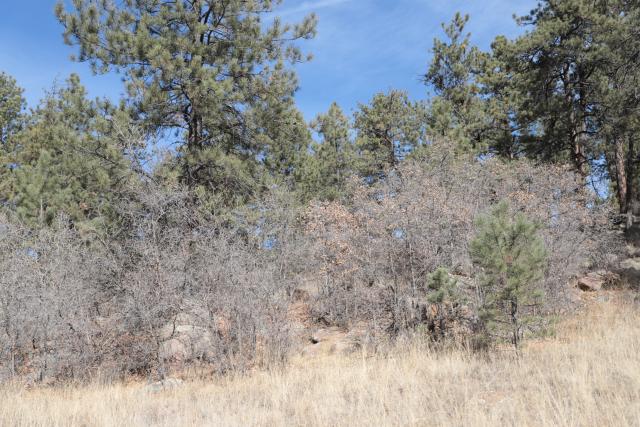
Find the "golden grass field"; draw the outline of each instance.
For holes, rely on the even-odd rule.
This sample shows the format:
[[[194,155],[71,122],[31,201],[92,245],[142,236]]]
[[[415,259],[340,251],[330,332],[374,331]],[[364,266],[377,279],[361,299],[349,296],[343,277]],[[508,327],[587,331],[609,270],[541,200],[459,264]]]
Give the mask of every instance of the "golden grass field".
[[[324,357],[308,361],[295,360],[285,369],[205,382],[189,382],[175,389],[152,393],[142,384],[33,389],[29,390],[15,386],[0,389],[0,426],[256,426],[286,425],[303,426],[366,426],[389,425],[416,426],[613,426],[640,425],[640,309],[623,302],[593,303],[590,310],[561,321],[555,338],[529,343],[519,361],[506,351],[484,358],[457,351],[434,353],[415,346],[396,350],[385,356]]]

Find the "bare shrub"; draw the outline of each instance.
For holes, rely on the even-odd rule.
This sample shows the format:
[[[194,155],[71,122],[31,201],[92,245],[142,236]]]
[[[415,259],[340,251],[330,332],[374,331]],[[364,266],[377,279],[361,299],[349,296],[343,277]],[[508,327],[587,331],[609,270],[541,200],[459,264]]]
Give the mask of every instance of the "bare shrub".
[[[100,364],[104,349],[100,337],[100,329],[93,316],[94,304],[102,298],[104,284],[114,265],[96,249],[90,252],[82,239],[66,226],[66,222],[63,217],[54,228],[30,231],[2,216],[0,223],[2,230],[0,234],[0,267],[2,271],[0,278],[3,291],[0,295],[0,344],[2,377],[22,375],[33,380],[67,377],[83,377]]]
[[[513,209],[542,224],[540,232],[550,255],[542,282],[548,298],[547,310],[566,306],[566,282],[586,268],[605,267],[617,242],[607,231],[608,205],[598,204],[579,179],[561,167],[536,166],[523,160],[505,164],[491,159],[468,161],[455,160],[445,147],[437,145],[424,152],[419,160],[408,160],[372,186],[354,182],[350,204],[313,203],[303,211],[286,189],[272,187],[262,200],[226,216],[224,225],[204,215],[190,191],[142,176],[123,193],[115,207],[119,222],[109,235],[81,236],[64,217],[50,229],[30,230],[5,215],[0,218],[0,378],[21,376],[36,381],[100,378],[113,379],[133,374],[162,377],[175,369],[203,365],[207,371],[226,372],[283,362],[290,352],[300,326],[291,317],[291,308],[301,298],[316,323],[363,328],[371,338],[393,336],[422,325],[434,336],[465,339],[480,327],[474,312],[476,281],[467,249],[477,215],[504,198]],[[436,301],[428,277],[441,266],[447,269],[461,295],[457,301]]]
[[[415,310],[424,306],[430,291],[427,285],[428,275],[440,267],[445,267],[464,282],[471,304],[475,299],[475,279],[467,246],[474,232],[474,219],[498,201],[507,200],[514,210],[541,224],[541,235],[549,252],[549,258],[543,279],[543,287],[547,296],[547,311],[567,305],[567,282],[586,268],[606,267],[608,256],[618,245],[615,235],[608,232],[609,206],[598,202],[580,179],[565,168],[557,166],[537,166],[525,160],[506,163],[493,159],[466,161],[456,160],[446,147],[436,143],[418,160],[407,161],[388,175],[387,179],[371,186],[364,184],[356,186],[351,206],[328,204],[313,204],[307,213],[307,231],[314,241],[314,257],[318,266],[316,280],[325,286],[316,303],[316,315],[337,323],[353,323],[364,320],[373,326],[396,334],[426,317]]]
[[[288,352],[289,331],[286,317],[288,301],[293,288],[291,269],[297,258],[290,253],[296,242],[295,209],[287,207],[286,198],[280,196],[275,204],[269,201],[237,214],[236,226],[223,226],[197,217],[189,194],[179,191],[170,191],[149,185],[140,195],[136,204],[130,211],[131,233],[123,250],[133,262],[124,268],[119,303],[113,312],[122,318],[115,323],[125,326],[121,336],[134,336],[139,347],[134,365],[146,372],[154,371],[163,377],[173,358],[171,351],[167,351],[167,344],[186,345],[187,361],[206,363],[217,371],[241,370],[251,366],[284,360]]]
[[[5,217],[0,218],[0,277],[3,291],[0,295],[0,367],[2,378],[23,375],[36,381],[61,379],[118,378],[133,374],[162,377],[175,367],[182,368],[189,364],[202,363],[219,372],[245,369],[252,366],[284,361],[289,352],[288,302],[304,259],[296,211],[284,192],[238,214],[236,226],[224,226],[201,218],[190,194],[182,188],[167,188],[149,180],[132,189],[118,207],[122,228],[118,235],[87,242],[62,219],[54,229],[28,230]]]

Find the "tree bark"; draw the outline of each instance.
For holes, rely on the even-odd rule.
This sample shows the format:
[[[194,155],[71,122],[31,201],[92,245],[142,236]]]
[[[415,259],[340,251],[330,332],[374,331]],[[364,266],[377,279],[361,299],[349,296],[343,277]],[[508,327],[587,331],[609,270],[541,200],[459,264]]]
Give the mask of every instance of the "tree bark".
[[[386,130],[385,133],[385,138],[388,148],[388,160],[391,167],[391,168],[395,168],[396,164],[395,147],[393,139],[390,134],[392,133],[388,130]]]
[[[617,193],[619,204],[620,214],[627,214],[627,183],[626,166],[623,139],[616,137],[614,140],[615,154],[614,152],[615,158],[616,177],[617,185]]]
[[[635,194],[635,186],[633,185],[635,174],[635,154],[634,141],[632,137],[629,137],[628,149],[627,158],[627,187],[626,200],[627,228],[630,228],[633,224],[633,216],[634,214],[633,209]]]
[[[572,119],[576,120],[574,129],[575,129],[573,145],[574,159],[578,171],[582,176],[586,177],[587,173],[587,159],[585,153],[586,141],[588,129],[587,118],[587,113],[586,98],[584,82],[582,78],[582,73],[580,70],[578,74],[580,82],[578,85],[578,114],[573,114]]]

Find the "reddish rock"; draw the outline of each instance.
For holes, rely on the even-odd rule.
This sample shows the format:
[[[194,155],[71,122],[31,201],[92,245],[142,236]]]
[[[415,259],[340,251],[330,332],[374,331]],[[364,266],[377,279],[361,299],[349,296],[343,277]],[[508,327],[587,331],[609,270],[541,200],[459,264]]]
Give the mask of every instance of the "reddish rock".
[[[590,276],[586,276],[578,280],[578,286],[581,290],[586,291],[597,291],[601,289],[603,284],[604,284],[604,280],[598,277]]]
[[[591,292],[601,290],[604,285],[614,283],[619,280],[619,276],[614,273],[602,271],[593,272],[579,279],[577,283],[578,288],[584,291]]]

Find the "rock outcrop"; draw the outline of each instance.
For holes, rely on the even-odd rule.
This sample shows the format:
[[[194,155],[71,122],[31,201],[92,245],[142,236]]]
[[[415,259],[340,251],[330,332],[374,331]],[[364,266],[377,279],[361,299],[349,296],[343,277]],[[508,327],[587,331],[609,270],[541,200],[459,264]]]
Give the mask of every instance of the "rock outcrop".
[[[179,362],[184,362],[199,359],[205,360],[213,357],[214,346],[215,342],[213,333],[211,329],[203,326],[203,321],[199,316],[186,312],[182,312],[177,315],[172,322],[166,324],[160,331],[161,346],[160,347],[160,356],[164,361]]]
[[[349,331],[336,327],[318,328],[310,334],[308,338],[308,344],[302,350],[302,356],[311,357],[334,354],[346,354],[351,353],[361,348],[364,339],[365,329],[361,327],[354,328]]]
[[[577,280],[577,286],[580,290],[588,292],[592,292],[601,290],[604,286],[610,286],[614,285],[620,281],[620,276],[615,273],[607,271],[595,271],[597,272],[592,272],[582,277]]]

